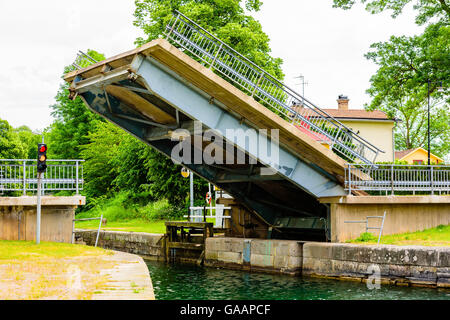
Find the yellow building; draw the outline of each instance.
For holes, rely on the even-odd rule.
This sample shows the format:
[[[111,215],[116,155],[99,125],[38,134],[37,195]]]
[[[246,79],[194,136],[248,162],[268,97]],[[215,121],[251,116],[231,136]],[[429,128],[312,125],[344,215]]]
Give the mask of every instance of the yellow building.
[[[338,103],[338,109],[324,109],[329,115],[336,119],[372,144],[385,152],[378,155],[376,162],[394,162],[395,160],[394,156],[395,152],[394,147],[394,131],[396,120],[389,119],[387,115],[383,112],[378,110],[372,111],[368,111],[361,109],[349,109],[349,100],[346,96],[340,95],[337,101]]]
[[[412,149],[395,152],[395,156],[396,160],[402,161],[406,161],[409,164],[428,164],[428,151],[420,147],[418,148]],[[438,157],[431,153],[430,156],[430,160],[431,164],[440,164],[444,163],[444,160]]]

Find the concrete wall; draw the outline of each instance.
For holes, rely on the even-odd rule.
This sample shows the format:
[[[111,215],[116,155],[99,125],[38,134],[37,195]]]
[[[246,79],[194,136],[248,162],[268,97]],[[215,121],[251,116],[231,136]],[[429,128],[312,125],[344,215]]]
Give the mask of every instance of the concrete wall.
[[[367,197],[361,196],[357,197],[351,196],[343,197],[325,198],[319,199],[323,203],[330,203],[331,212],[331,240],[334,242],[342,242],[359,237],[361,233],[365,233],[365,224],[344,223],[347,221],[356,221],[365,220],[367,216],[382,216],[386,210],[386,218],[383,230],[383,235],[395,234],[418,231],[435,227],[439,225],[446,225],[450,224],[450,196],[393,196]],[[381,227],[381,219],[370,219],[369,227]],[[369,231],[378,236],[378,230],[371,230]]]
[[[0,240],[17,240],[34,241],[36,238],[36,205],[37,201],[36,197],[28,197],[6,198],[0,198]],[[85,197],[75,196],[77,197],[43,197],[41,203],[41,241],[58,242],[71,243],[72,239],[72,232],[74,215],[77,205],[81,205],[85,203]]]
[[[205,261],[205,266],[223,267],[246,270],[262,271],[277,272],[294,275],[300,274],[302,266],[302,248],[303,242],[296,241],[278,240],[245,239],[237,238],[221,238],[209,238],[206,240]]]
[[[303,274],[307,275],[331,277],[346,280],[350,279],[365,282],[374,273],[368,267],[380,268],[381,284],[450,287],[450,248],[410,246],[406,247],[394,246],[365,246],[350,244],[312,243],[305,243],[303,247]]]
[[[126,252],[148,257],[154,257],[160,259],[164,259],[164,234],[155,234],[115,231],[101,231],[99,236],[98,247]],[[91,246],[95,245],[97,230],[87,230],[75,229],[75,240],[79,243],[84,243]]]

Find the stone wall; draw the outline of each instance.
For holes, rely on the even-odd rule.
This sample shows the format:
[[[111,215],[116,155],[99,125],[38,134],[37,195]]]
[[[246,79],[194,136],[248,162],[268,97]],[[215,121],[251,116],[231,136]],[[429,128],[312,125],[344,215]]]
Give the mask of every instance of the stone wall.
[[[274,272],[295,275],[301,274],[302,264],[302,250],[303,242],[298,241],[278,240],[244,239],[240,238],[209,238],[206,240],[205,261],[205,266],[224,267],[245,270]]]
[[[361,282],[367,282],[375,272],[379,270],[381,284],[450,288],[450,247],[436,247],[376,245],[364,245],[333,243],[307,242],[286,240],[271,240],[216,237],[206,239],[205,256],[204,266],[218,267],[241,270],[324,277],[340,280],[349,280]],[[126,232],[102,231],[99,238],[99,246],[109,249],[117,250],[160,259],[164,259],[164,235]],[[78,241],[82,241],[89,245],[94,245],[96,236],[96,230],[76,230],[75,236]],[[190,260],[184,254],[180,254],[181,261]],[[193,257],[192,261],[198,261]]]
[[[303,248],[303,267],[302,271],[303,275],[323,276],[346,280],[350,279],[365,282],[373,274],[375,270],[379,270],[382,284],[425,286],[450,287],[450,248],[444,247],[437,247],[373,245],[369,246],[350,244],[318,243],[304,243]]]
[[[111,231],[100,231],[98,246],[103,248],[121,251],[135,254],[148,257],[154,257],[160,259],[164,259],[164,234],[155,234],[131,232]],[[89,230],[75,229],[75,239],[77,243],[84,243],[91,246],[95,245],[97,230]]]

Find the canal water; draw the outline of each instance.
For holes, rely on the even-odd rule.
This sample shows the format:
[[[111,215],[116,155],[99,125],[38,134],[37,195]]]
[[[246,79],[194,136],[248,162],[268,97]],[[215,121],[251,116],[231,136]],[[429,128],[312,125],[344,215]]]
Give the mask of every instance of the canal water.
[[[167,264],[150,260],[146,261],[151,276],[155,294],[157,300],[289,300],[351,300],[355,299],[362,300],[370,299],[383,300],[409,300],[413,299],[426,300],[431,299],[435,300],[440,299],[450,300],[450,290],[408,287],[401,287],[382,285],[380,290],[369,290],[365,284],[360,283],[302,277],[294,277],[283,275],[275,275],[211,268],[207,268],[189,265],[177,264]]]

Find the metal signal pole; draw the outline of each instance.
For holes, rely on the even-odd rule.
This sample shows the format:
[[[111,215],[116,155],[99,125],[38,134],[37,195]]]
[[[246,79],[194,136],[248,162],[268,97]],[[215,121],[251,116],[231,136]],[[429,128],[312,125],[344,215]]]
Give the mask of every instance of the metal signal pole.
[[[40,236],[41,216],[41,189],[42,173],[39,172],[38,174],[37,189],[37,210],[36,229],[36,244],[40,244]]]
[[[37,208],[36,227],[36,244],[40,244],[40,237],[41,219],[41,198],[42,176],[42,172],[38,172],[40,171],[38,169],[37,189]],[[42,137],[42,144],[44,144],[44,137]],[[38,161],[39,163],[39,158]]]
[[[194,175],[192,171],[190,171],[190,204],[191,208],[194,207]],[[190,209],[190,214],[193,215],[193,211],[194,210]]]

